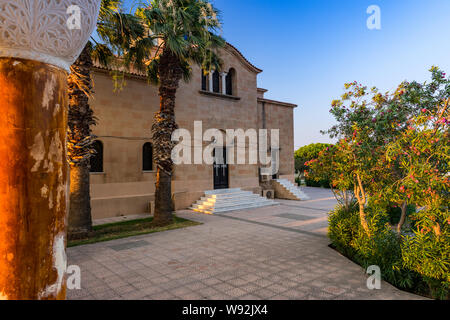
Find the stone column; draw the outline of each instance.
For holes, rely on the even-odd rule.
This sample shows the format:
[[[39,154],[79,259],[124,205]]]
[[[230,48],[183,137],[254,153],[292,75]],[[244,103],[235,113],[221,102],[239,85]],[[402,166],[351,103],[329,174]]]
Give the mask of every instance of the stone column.
[[[66,156],[67,107],[67,72],[85,45],[95,26],[101,0],[34,1],[24,0],[2,0],[3,9],[0,13],[0,18],[3,22],[0,26],[0,225],[0,300],[65,299],[66,293],[65,276],[67,264],[66,259],[66,229],[68,194],[68,166]],[[25,19],[15,19],[19,15]]]
[[[226,78],[228,74],[229,73],[223,72],[221,73],[222,81],[222,94],[226,95],[227,93],[227,85]]]
[[[213,73],[211,70],[208,75],[209,83],[209,92],[213,92],[214,91],[213,84]]]

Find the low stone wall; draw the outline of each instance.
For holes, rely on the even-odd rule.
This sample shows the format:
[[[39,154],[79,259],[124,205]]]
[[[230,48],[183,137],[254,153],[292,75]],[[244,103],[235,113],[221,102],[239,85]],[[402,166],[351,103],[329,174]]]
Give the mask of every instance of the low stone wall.
[[[155,196],[153,192],[152,194],[134,195],[123,195],[121,196],[117,195],[106,197],[91,198],[92,216],[93,220],[108,218],[146,213],[150,213],[149,206],[152,201],[154,204]],[[191,205],[204,196],[204,191],[182,191],[180,192],[174,192],[173,197],[175,210],[181,210],[189,208]],[[261,196],[262,190],[260,187],[249,187],[247,188],[243,187],[242,190],[246,191],[250,191]]]
[[[154,194],[145,194],[147,195],[127,196],[115,197],[95,198],[91,199],[92,215],[93,220],[115,217],[139,214],[146,213],[150,213],[149,206],[151,202],[154,202]]]
[[[272,187],[275,191],[275,198],[277,199],[294,200],[298,200],[298,198],[297,198],[285,188],[281,184],[274,180],[272,180],[271,183],[272,183]]]

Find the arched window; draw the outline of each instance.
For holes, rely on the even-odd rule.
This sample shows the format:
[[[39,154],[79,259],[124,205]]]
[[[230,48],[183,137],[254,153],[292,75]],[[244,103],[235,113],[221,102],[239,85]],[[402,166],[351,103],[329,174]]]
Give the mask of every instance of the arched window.
[[[143,171],[153,171],[153,147],[151,143],[145,143],[143,147]]]
[[[216,69],[213,74],[213,92],[219,93],[220,91],[220,75],[218,71]]]
[[[92,145],[92,149],[94,152],[90,159],[90,172],[95,173],[102,173],[104,169],[103,168],[103,144],[101,141],[97,140],[95,141],[94,141]]]
[[[202,81],[202,90],[205,91],[207,90],[207,75],[205,75],[205,73],[203,69],[201,70],[202,76],[201,74],[202,78],[201,77]]]
[[[226,79],[226,94],[228,95],[232,95],[234,94],[235,76],[235,69],[231,68],[227,74]]]

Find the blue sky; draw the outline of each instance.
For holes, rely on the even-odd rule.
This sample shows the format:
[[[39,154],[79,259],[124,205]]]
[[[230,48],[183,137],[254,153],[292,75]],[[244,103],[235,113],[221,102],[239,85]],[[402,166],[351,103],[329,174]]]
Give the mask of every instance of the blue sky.
[[[384,91],[393,89],[404,80],[428,80],[428,69],[435,64],[450,73],[450,20],[448,16],[450,9],[450,1],[446,0],[307,0],[270,1],[266,0],[213,0],[214,4],[221,12],[223,23],[223,34],[227,41],[234,45],[254,64],[265,71],[259,76],[259,86],[268,89],[267,98],[290,102],[300,105],[295,111],[295,148],[314,142],[329,142],[328,137],[320,134],[320,130],[329,128],[333,123],[333,119],[329,114],[330,102],[342,95],[344,82],[358,81],[369,86],[376,86]],[[378,5],[381,10],[381,30],[369,30],[365,24],[369,16],[366,11],[370,5]]]

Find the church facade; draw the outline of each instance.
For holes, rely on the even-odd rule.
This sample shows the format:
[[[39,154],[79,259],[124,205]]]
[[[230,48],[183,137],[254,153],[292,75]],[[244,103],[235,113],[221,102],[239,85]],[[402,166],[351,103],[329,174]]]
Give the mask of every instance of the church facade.
[[[91,202],[93,219],[98,219],[143,213],[151,211],[155,191],[156,169],[152,159],[153,148],[151,136],[151,127],[154,115],[159,109],[158,88],[149,84],[143,75],[130,72],[125,75],[125,89],[115,93],[109,70],[96,66],[92,72],[95,93],[90,103],[99,122],[93,131],[97,138],[94,145],[97,153],[91,160]],[[224,132],[229,129],[279,130],[278,169],[273,178],[283,178],[294,182],[294,155],[293,115],[296,105],[267,99],[263,96],[268,91],[257,87],[257,75],[263,71],[254,66],[232,45],[228,44],[221,51],[223,65],[221,73],[215,72],[205,76],[199,66],[192,66],[193,72],[190,82],[182,82],[177,92],[176,109],[176,120],[179,127],[191,132],[194,140],[194,123],[201,123],[203,132],[209,129],[217,129]],[[172,181],[173,201],[176,210],[187,208],[203,196],[205,191],[226,188],[239,188],[261,194],[267,183],[261,176],[261,164],[244,164],[208,164],[204,163],[176,165]],[[225,145],[224,152],[225,157],[229,157],[236,150]],[[209,144],[204,141],[199,141],[204,148]],[[193,160],[195,150],[191,150]]]

